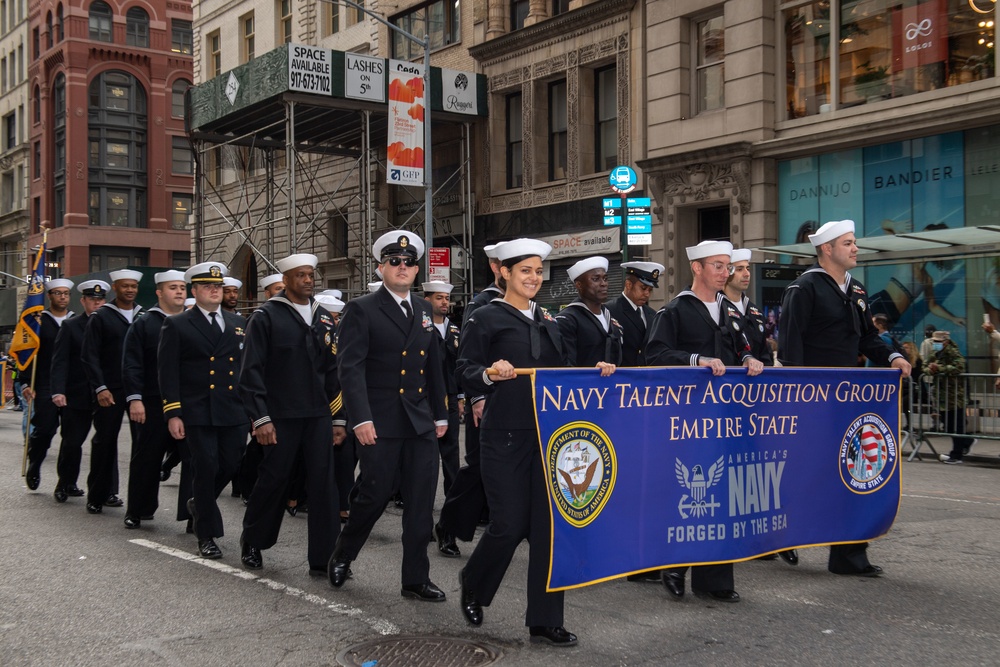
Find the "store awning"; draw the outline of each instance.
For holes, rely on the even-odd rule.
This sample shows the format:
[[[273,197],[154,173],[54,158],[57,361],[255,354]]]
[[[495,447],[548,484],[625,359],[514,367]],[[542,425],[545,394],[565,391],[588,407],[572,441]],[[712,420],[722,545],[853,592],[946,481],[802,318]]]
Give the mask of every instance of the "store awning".
[[[857,239],[859,264],[866,264],[916,261],[933,257],[972,257],[1000,253],[1000,225],[954,228],[867,237]],[[755,249],[763,253],[811,258],[817,256],[810,242],[762,247]]]

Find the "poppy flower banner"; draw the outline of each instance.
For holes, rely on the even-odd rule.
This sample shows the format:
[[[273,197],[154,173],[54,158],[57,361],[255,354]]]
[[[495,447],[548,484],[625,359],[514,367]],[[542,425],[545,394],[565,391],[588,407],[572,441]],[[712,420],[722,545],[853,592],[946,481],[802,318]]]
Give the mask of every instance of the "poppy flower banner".
[[[387,178],[389,184],[419,186],[424,184],[424,113],[425,94],[424,65],[406,61],[390,60],[388,97],[389,101],[387,162]]]
[[[755,378],[734,367],[718,378],[705,368],[626,368],[604,379],[594,369],[539,369],[533,374],[535,407],[553,524],[549,590],[564,590],[661,567],[739,561],[790,548],[867,541],[887,533],[895,518],[900,498],[899,449],[900,373],[893,369],[831,369],[769,368]]]

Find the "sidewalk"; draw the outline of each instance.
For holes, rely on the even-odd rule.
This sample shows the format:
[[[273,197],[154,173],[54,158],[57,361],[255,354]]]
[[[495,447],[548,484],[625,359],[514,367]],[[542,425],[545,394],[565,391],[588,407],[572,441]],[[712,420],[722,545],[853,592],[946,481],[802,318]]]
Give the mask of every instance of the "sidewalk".
[[[978,437],[976,443],[972,447],[969,453],[962,458],[965,462],[980,465],[986,465],[1000,468],[1000,440]],[[947,454],[951,451],[952,445],[951,438],[946,436],[928,436],[928,439],[938,454]],[[924,462],[936,462],[937,458],[925,443],[920,448],[918,458],[914,458],[914,462],[922,460]],[[908,458],[912,449],[908,441],[903,449],[902,456],[904,460]],[[977,437],[973,433],[971,437]]]

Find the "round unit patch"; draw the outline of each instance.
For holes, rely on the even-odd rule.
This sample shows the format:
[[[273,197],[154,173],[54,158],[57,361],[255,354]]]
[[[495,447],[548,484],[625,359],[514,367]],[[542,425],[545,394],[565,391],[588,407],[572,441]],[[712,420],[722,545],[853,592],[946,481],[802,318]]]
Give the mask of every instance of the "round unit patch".
[[[614,487],[617,470],[616,456],[611,442],[606,433],[594,424],[587,422],[572,422],[556,430],[550,438],[547,448],[548,480],[551,493],[562,517],[574,527],[583,527],[595,520],[610,497]]]
[[[842,480],[851,491],[861,494],[871,493],[884,486],[894,473],[897,462],[897,445],[894,434],[883,419],[874,413],[866,413],[853,421],[842,439],[839,454],[839,467]]]

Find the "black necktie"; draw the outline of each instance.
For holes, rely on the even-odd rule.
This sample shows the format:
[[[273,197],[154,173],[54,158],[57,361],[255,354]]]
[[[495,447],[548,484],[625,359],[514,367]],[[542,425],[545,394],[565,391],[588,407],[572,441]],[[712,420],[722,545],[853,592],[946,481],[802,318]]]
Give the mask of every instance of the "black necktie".
[[[647,325],[645,318],[644,313],[641,307],[636,307],[636,311],[638,315],[640,320],[642,322],[644,329]]]
[[[408,321],[412,319],[412,312],[411,307],[408,301],[404,300],[405,301],[401,301],[401,306],[404,312],[405,316]]]
[[[210,319],[210,325],[212,340],[213,342],[218,341],[222,333],[220,328],[216,319],[217,313],[213,311],[209,313]]]

